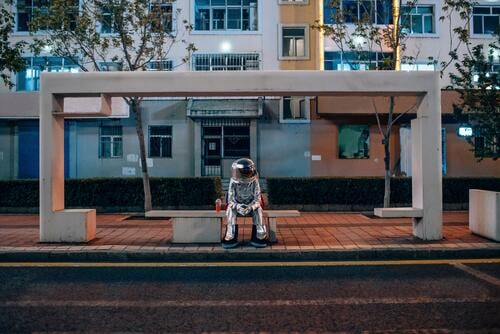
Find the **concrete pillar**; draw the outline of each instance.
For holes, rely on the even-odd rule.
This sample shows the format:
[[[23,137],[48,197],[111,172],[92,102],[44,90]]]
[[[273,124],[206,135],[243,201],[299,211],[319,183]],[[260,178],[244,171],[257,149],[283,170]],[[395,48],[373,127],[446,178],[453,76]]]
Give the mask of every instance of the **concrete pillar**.
[[[417,118],[411,121],[412,135],[412,207],[415,208],[423,209],[423,214],[421,218],[413,218],[413,235],[424,240],[438,240],[442,239],[442,178],[441,125],[440,98],[439,79],[437,74],[434,89],[430,89],[423,99],[417,112]]]
[[[54,116],[54,112],[63,112],[64,99],[47,92],[40,92],[40,99],[40,242],[86,242],[95,238],[96,220],[96,209],[65,210],[64,203],[64,116]]]

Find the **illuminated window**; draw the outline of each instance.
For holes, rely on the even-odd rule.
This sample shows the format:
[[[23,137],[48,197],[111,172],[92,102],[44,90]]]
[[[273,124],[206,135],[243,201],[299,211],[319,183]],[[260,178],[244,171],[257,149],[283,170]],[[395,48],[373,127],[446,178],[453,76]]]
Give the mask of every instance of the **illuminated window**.
[[[339,159],[365,159],[369,158],[370,137],[369,132],[369,125],[340,125],[339,128],[338,144],[339,150]]]
[[[324,69],[327,70],[346,71],[383,70],[388,68],[392,59],[393,55],[392,53],[386,53],[362,51],[363,52],[324,52]]]
[[[40,87],[40,76],[42,72],[70,72],[74,73],[79,71],[79,67],[68,58],[58,57],[30,57],[26,58],[26,68],[17,73],[16,91],[38,91]]]

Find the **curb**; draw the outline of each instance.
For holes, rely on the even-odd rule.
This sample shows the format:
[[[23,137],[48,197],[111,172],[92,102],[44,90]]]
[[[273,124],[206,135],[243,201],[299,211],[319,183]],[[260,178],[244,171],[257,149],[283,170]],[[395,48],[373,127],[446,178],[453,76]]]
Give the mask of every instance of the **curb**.
[[[278,251],[247,250],[242,251],[234,250],[195,251],[149,250],[136,250],[132,251],[122,250],[99,250],[77,251],[47,250],[21,251],[0,251],[0,262],[204,262],[227,261],[313,261],[366,261],[389,260],[427,260],[450,259],[500,258],[500,246],[495,248],[457,249],[444,248],[422,249],[405,248],[379,249],[342,250],[330,250]]]

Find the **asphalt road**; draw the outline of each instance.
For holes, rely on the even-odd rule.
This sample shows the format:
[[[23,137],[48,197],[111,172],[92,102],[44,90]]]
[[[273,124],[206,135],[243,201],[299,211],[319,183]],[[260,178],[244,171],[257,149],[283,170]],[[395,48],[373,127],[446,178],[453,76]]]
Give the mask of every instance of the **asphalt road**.
[[[11,264],[0,264],[0,333],[32,332],[54,332],[129,333],[146,332],[150,333],[171,332],[191,333],[198,332],[300,332],[449,333],[500,333],[500,264],[500,263],[464,264],[380,264],[376,265],[320,266],[313,263],[306,266],[278,263],[245,267],[243,263],[233,267],[200,264],[200,267],[166,266],[162,264],[141,264],[138,268],[125,263],[118,267],[89,264],[84,267],[67,266],[55,267],[17,267]]]

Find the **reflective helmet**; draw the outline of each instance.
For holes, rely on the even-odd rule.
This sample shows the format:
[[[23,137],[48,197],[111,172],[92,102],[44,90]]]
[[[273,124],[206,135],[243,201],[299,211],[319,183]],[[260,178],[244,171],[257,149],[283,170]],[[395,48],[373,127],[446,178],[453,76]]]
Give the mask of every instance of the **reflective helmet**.
[[[257,176],[257,171],[254,162],[250,159],[246,158],[242,158],[237,160],[232,163],[232,178],[237,181],[249,181],[253,179]]]

